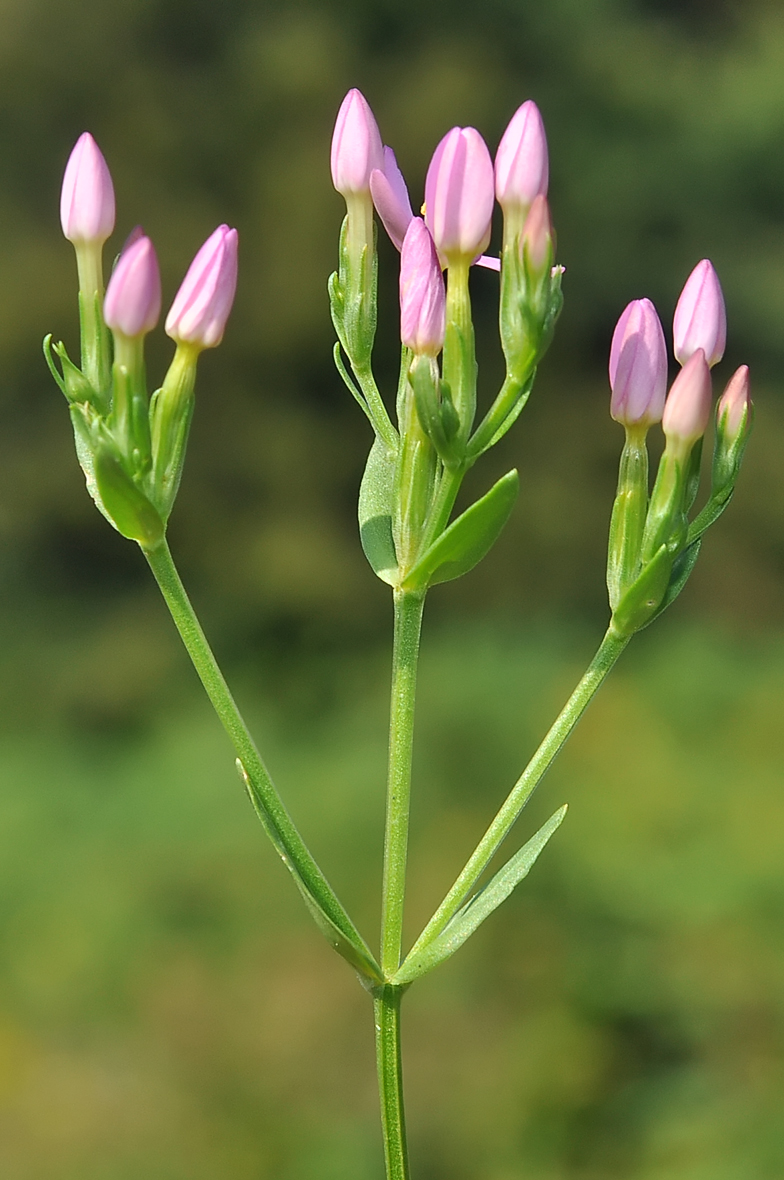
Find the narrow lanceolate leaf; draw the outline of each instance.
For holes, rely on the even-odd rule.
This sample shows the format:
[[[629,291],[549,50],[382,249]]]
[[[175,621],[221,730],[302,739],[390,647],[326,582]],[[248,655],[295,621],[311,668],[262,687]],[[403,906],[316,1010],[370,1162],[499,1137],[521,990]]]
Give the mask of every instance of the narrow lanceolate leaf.
[[[394,545],[392,523],[395,470],[395,458],[377,438],[371,448],[360,488],[358,512],[361,544],[370,565],[379,578],[391,585],[395,585],[397,578],[397,558]]]
[[[455,953],[486,918],[505,900],[528,873],[548,841],[562,822],[567,810],[565,804],[543,826],[495,875],[488,884],[470,898],[441,933],[431,942],[420,947],[416,954],[405,961],[391,981],[396,985],[406,985],[435,967]]]
[[[373,988],[384,981],[382,973],[374,957],[359,933],[347,917],[340,927],[327,913],[319,901],[308,887],[288,853],[280,832],[240,759],[236,761],[237,767],[255,811],[267,835],[286,866],[289,870],[312,917],[330,944],[360,975],[364,983]]]
[[[448,527],[419,560],[406,577],[403,590],[420,590],[430,585],[454,579],[469,571],[485,556],[500,534],[513,508],[519,489],[519,477],[515,469],[499,479],[486,495],[472,505]]]

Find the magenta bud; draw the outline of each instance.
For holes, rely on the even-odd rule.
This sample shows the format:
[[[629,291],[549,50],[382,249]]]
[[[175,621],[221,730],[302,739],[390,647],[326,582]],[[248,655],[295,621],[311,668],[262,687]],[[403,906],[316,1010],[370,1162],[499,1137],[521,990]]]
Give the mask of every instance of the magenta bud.
[[[547,199],[542,193],[534,198],[525,221],[521,244],[527,251],[529,262],[535,273],[541,271],[548,263],[552,254],[553,232]]]
[[[387,146],[383,147],[383,168],[374,169],[370,177],[370,190],[376,210],[391,240],[399,251],[402,247],[402,243],[409,225],[414,215],[412,209],[406,183],[397,164],[393,150]]]
[[[431,234],[421,218],[412,218],[402,244],[400,277],[401,337],[402,343],[416,354],[436,356],[443,346],[445,329],[445,288],[439,260]]]
[[[104,302],[104,320],[109,328],[128,337],[138,337],[148,332],[157,324],[161,306],[161,284],[158,263],[154,248],[149,238],[143,236],[138,238],[121,254],[109,281]]]
[[[646,298],[630,302],[619,319],[614,332],[610,351],[609,372],[611,391],[611,417],[625,426],[649,425],[661,420],[665,402],[667,379],[667,358],[664,332],[652,301]]]
[[[460,255],[471,261],[481,254],[489,242],[494,195],[493,165],[488,149],[481,136],[474,128],[455,127],[443,138],[435,150],[427,174],[425,189],[425,218],[439,254],[445,257]]]
[[[333,183],[336,190],[345,196],[369,191],[371,174],[374,169],[384,170],[384,155],[379,129],[369,105],[359,90],[354,88],[347,93],[338,112],[331,145],[331,168]]]
[[[113,231],[115,220],[115,200],[112,180],[105,160],[94,139],[88,132],[83,132],[72,151],[66,166],[61,192],[60,214],[64,236],[73,243],[90,242],[103,243]]]
[[[166,319],[165,328],[168,335],[177,342],[192,344],[202,348],[216,347],[221,341],[236,292],[238,235],[236,230],[224,224],[217,228],[197,252],[176,295]]]
[[[666,400],[662,420],[662,427],[668,440],[674,439],[690,447],[704,435],[710,418],[712,394],[710,372],[703,350],[699,347],[685,364],[673,383]]]
[[[726,341],[726,312],[722,289],[716,272],[709,259],[702,259],[692,271],[681,293],[675,310],[673,327],[674,355],[682,366],[700,348],[703,352],[710,368],[723,357]]]
[[[739,434],[751,408],[749,372],[748,366],[744,365],[736,370],[727,385],[719,401],[717,409],[717,420],[729,445],[734,443]]]
[[[514,207],[529,208],[537,196],[548,194],[549,168],[547,144],[543,121],[539,109],[533,101],[529,100],[520,106],[506,128],[499,145],[495,162],[495,188],[497,200],[504,210]]]

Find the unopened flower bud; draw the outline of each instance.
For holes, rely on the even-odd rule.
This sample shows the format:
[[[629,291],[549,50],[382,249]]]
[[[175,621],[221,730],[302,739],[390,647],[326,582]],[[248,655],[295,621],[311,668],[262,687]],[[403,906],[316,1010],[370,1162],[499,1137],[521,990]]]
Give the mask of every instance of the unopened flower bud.
[[[526,251],[531,270],[536,274],[550,267],[553,245],[553,233],[548,204],[546,197],[540,193],[532,203],[525,222],[520,246]]]
[[[192,344],[200,348],[215,347],[221,342],[236,290],[238,232],[224,224],[218,227],[197,252],[179,289],[166,319],[165,330],[170,337],[179,343]]]
[[[703,351],[700,347],[689,359],[674,381],[666,400],[662,420],[662,427],[668,442],[675,441],[689,448],[705,434],[710,417],[712,392],[709,368]]]
[[[538,107],[529,99],[519,107],[506,129],[499,144],[495,162],[495,188],[497,200],[506,213],[510,208],[521,207],[527,211],[537,196],[548,194],[549,168],[547,144],[543,122]]]
[[[703,259],[696,266],[687,280],[676,306],[673,325],[674,355],[683,366],[698,349],[702,350],[709,368],[715,365],[723,357],[726,341],[726,312],[722,289],[716,272],[709,259]]]
[[[471,261],[484,250],[490,240],[491,220],[494,198],[494,182],[492,161],[487,147],[478,131],[473,128],[455,128],[447,133],[436,148],[428,170],[425,188],[425,219],[439,253],[446,258],[461,256]]]
[[[342,102],[336,121],[331,146],[331,168],[333,184],[336,190],[344,196],[368,192],[370,187],[370,176],[374,169],[383,169],[384,161],[382,142],[377,124],[369,105],[359,90],[355,88],[349,91]]]
[[[393,244],[400,250],[408,227],[414,215],[405,181],[399,168],[393,150],[385,145],[383,151],[384,156],[383,167],[374,169],[370,177],[370,189],[375,207]]]
[[[612,391],[611,416],[626,427],[647,426],[660,420],[664,409],[667,379],[667,363],[666,346],[662,326],[653,304],[649,299],[639,299],[628,304],[618,322],[613,335],[609,365],[610,386]]]
[[[728,444],[732,445],[738,437],[751,410],[749,371],[748,366],[744,365],[736,370],[727,385],[718,403],[717,410],[717,421]]]
[[[412,218],[402,244],[400,277],[401,337],[402,343],[416,354],[436,356],[443,346],[445,327],[445,288],[438,257],[430,232],[421,218]]]
[[[109,328],[129,338],[138,337],[150,331],[158,321],[161,305],[161,285],[158,261],[150,238],[143,236],[133,242],[121,255],[108,284],[104,305],[104,320]]]
[[[94,139],[88,132],[83,132],[72,151],[65,169],[61,193],[60,213],[64,236],[73,243],[92,242],[102,244],[113,232],[115,220],[115,201],[113,185],[107,164]]]

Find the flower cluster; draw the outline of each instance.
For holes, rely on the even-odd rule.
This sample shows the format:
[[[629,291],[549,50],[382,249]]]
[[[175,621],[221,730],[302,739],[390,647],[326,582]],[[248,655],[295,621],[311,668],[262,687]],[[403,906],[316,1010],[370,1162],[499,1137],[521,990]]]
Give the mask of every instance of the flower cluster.
[[[53,347],[62,364],[59,373],[50,352],[50,336],[44,344],[50,369],[70,403],[80,461],[96,504],[121,533],[149,547],[161,542],[179,483],[193,404],[197,354],[220,343],[234,298],[237,276],[237,231],[221,224],[198,251],[183,281],[166,318],[165,330],[178,347],[162,386],[151,399],[147,391],[143,356],[144,338],[158,323],[162,300],[160,272],[154,246],[139,226],[132,231],[124,245],[103,295],[102,247],[115,228],[115,198],[111,175],[95,140],[86,131],[74,147],[65,170],[61,196],[61,222],[64,235],[75,246],[79,275],[82,346],[81,368],[72,364],[62,343]]]
[[[687,516],[698,490],[702,442],[710,421],[712,401],[711,369],[723,358],[726,341],[726,311],[719,279],[711,262],[704,258],[692,271],[679,298],[673,320],[673,352],[681,368],[667,393],[668,360],[663,329],[653,304],[647,299],[634,300],[623,311],[613,335],[609,365],[612,417],[626,428],[626,438],[610,534],[608,584],[614,624],[621,633],[639,629],[673,599],[682,587],[697,556],[701,535],[726,505],[734,487],[752,416],[748,367],[742,366],[734,373],[718,403],[711,493],[708,505],[690,525]],[[648,497],[646,436],[649,428],[660,421],[666,442],[652,495]]]
[[[561,268],[553,266],[554,239],[547,200],[549,168],[546,137],[539,109],[529,100],[516,111],[500,142],[494,162],[481,134],[473,127],[452,127],[436,146],[426,176],[422,218],[414,215],[408,189],[392,148],[384,144],[371,108],[358,90],[350,90],[340,107],[333,136],[331,162],[333,184],[347,201],[337,273],[330,280],[331,310],[339,341],[335,354],[340,373],[372,422],[384,458],[371,454],[364,492],[380,477],[395,490],[389,508],[390,532],[380,554],[369,541],[364,547],[375,570],[383,579],[408,586],[442,580],[424,559],[445,528],[460,480],[474,461],[510,427],[527,399],[537,365],[547,347],[561,304]],[[397,426],[393,425],[372,376],[371,356],[376,324],[376,253],[374,212],[400,253],[400,334],[404,352]],[[504,385],[476,430],[476,377],[468,275],[473,264],[500,272],[500,334],[508,371]],[[504,227],[501,257],[487,256],[496,199],[503,213]],[[507,513],[511,474],[501,499]],[[451,561],[451,577],[462,571],[461,562]],[[493,517],[489,534],[501,527]],[[343,365],[346,354],[354,378]]]

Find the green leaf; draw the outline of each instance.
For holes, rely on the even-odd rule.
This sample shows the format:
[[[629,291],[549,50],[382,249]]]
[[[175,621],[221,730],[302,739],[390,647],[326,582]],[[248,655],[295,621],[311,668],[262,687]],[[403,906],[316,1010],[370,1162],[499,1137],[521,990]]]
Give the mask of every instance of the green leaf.
[[[668,591],[673,567],[673,555],[666,544],[663,544],[621,598],[612,615],[611,625],[618,635],[631,635],[651,621],[660,608]]]
[[[445,530],[410,571],[403,584],[403,590],[421,590],[430,585],[454,579],[469,571],[485,556],[500,534],[513,508],[519,489],[519,477],[515,469],[504,476],[479,500],[472,505]]]
[[[541,852],[566,815],[567,808],[564,804],[542,827],[495,875],[490,882],[470,898],[441,933],[432,942],[421,947],[415,956],[406,960],[390,981],[396,985],[406,985],[435,967],[455,953],[479,926],[513,891],[530,870]]]
[[[701,546],[701,539],[697,539],[678,555],[673,565],[670,581],[661,603],[653,616],[644,625],[648,625],[664,611],[680,594],[692,572],[698,558]]]
[[[115,526],[122,535],[137,542],[147,548],[154,548],[162,539],[165,531],[163,521],[154,506],[128,474],[119,460],[106,446],[101,445],[96,450],[93,457],[95,479],[102,503]]]
[[[373,987],[383,983],[383,976],[375,959],[359,933],[349,923],[343,931],[325,911],[308,887],[288,853],[278,828],[265,806],[261,797],[240,759],[236,759],[236,765],[255,811],[267,835],[284,863],[291,873],[299,891],[313,919],[332,947],[358,971],[364,982]]]
[[[370,452],[360,488],[358,512],[361,544],[369,563],[379,578],[392,586],[397,582],[398,566],[392,531],[393,501],[396,459],[376,437]]]

